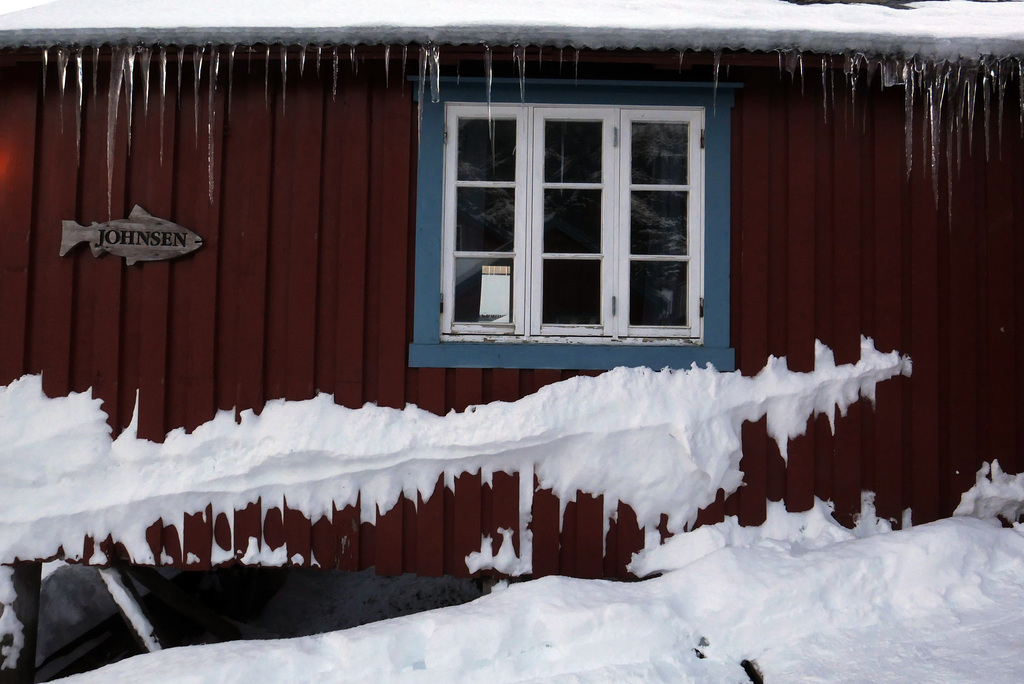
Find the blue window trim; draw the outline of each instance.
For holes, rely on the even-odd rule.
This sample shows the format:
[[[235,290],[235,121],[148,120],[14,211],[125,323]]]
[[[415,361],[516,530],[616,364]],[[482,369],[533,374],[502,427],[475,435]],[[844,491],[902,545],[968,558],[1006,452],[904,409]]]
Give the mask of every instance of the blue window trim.
[[[533,368],[538,369],[608,369],[618,366],[646,366],[659,369],[711,365],[720,370],[735,369],[735,352],[729,345],[731,111],[735,84],[644,82],[549,80],[525,82],[525,94],[518,79],[495,79],[491,89],[490,102],[499,103],[666,106],[697,106],[705,108],[705,239],[704,344],[614,344],[522,342],[470,342],[440,340],[440,294],[441,290],[444,107],[446,102],[487,102],[485,79],[442,79],[439,102],[423,101],[417,183],[415,282],[413,341],[409,348],[409,367]]]

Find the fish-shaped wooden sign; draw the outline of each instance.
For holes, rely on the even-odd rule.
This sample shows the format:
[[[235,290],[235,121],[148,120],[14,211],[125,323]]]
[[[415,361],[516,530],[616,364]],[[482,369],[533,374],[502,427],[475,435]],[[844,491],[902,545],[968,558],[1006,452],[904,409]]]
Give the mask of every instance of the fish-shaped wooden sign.
[[[129,266],[139,261],[152,261],[172,259],[193,252],[203,245],[203,238],[189,229],[169,221],[151,215],[137,204],[127,218],[84,226],[72,221],[62,221],[62,235],[60,255],[64,257],[74,246],[87,241],[94,256],[107,252],[124,258]]]

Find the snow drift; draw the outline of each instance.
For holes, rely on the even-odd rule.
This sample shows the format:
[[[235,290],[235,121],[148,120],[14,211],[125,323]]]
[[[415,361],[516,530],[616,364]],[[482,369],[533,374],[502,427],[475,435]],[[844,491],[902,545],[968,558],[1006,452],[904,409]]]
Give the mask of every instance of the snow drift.
[[[735,520],[700,529],[729,541],[715,548],[687,549],[705,544],[692,532],[672,539],[679,564],[665,565],[663,576],[634,584],[551,577],[511,586],[470,603],[332,633],[287,640],[239,642],[175,649],[133,658],[68,680],[76,682],[251,682],[387,681],[392,682],[745,682],[741,660],[754,660],[768,681],[870,682],[951,681],[1020,682],[1024,672],[1019,656],[1019,634],[1024,625],[1024,588],[1020,580],[1024,559],[1024,535],[1020,528],[1004,529],[966,516],[859,539],[832,519],[827,504],[819,501],[811,512],[788,514],[781,503],[769,504],[767,524],[736,534]]]

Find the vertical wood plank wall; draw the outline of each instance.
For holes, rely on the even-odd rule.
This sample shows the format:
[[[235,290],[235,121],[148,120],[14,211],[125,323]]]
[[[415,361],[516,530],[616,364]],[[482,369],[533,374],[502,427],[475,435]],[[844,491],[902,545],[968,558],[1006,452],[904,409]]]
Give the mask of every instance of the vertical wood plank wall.
[[[101,60],[96,97],[88,59],[80,151],[76,151],[73,93],[61,105],[53,63],[44,93],[38,57],[6,58],[0,73],[0,384],[38,372],[51,397],[94,388],[116,432],[128,425],[139,392],[140,436],[157,440],[174,427],[193,429],[221,409],[260,409],[270,398],[304,399],[325,391],[345,406],[417,404],[438,414],[493,400],[514,400],[576,371],[407,368],[411,323],[417,121],[413,90],[393,60],[387,86],[382,60],[366,60],[356,72],[343,64],[336,97],[330,79],[292,68],[285,90],[276,61],[266,82],[263,59],[236,60],[228,105],[228,74],[222,61],[212,126],[206,82],[195,109],[192,66],[186,61],[180,93],[172,59],[162,125],[156,94],[145,109],[137,92],[128,147],[127,105],[122,98],[112,173],[112,218],[125,217],[135,203],[200,233],[206,246],[188,258],[129,267],[116,257],[93,258],[84,246],[60,259],[60,220],[105,222],[107,216],[107,63]],[[728,78],[744,82],[733,111],[731,336],[742,372],[756,374],[769,355],[788,356],[791,369],[812,369],[815,338],[832,347],[839,363],[858,360],[860,334],[914,357],[914,377],[882,383],[874,410],[862,402],[838,420],[834,437],[823,417],[791,445],[787,468],[761,422],[744,427],[746,487],[701,514],[701,523],[736,514],[748,525],[764,520],[767,499],[784,500],[790,510],[806,510],[816,496],[834,501],[841,520],[848,521],[860,510],[862,489],[875,492],[878,515],[897,520],[908,507],[917,523],[951,513],[982,462],[998,459],[1007,472],[1023,468],[1024,346],[1016,323],[1024,314],[1024,152],[1012,97],[1000,135],[994,111],[988,156],[980,112],[959,168],[952,164],[952,204],[945,190],[950,170],[943,160],[936,202],[917,112],[913,171],[905,170],[902,90],[860,89],[854,104],[840,82],[826,110],[820,77],[809,71],[804,84],[772,69],[737,66]],[[211,508],[174,527],[158,522],[148,535],[155,552],[175,559],[205,543],[245,552],[246,529],[278,546],[311,550],[321,565],[354,569],[376,563],[379,572],[466,573],[461,560],[486,535],[515,522],[518,475],[481,485],[479,475],[467,474],[426,501],[405,500],[375,521],[360,521],[354,508],[311,522],[282,502],[262,502],[234,514],[234,540],[222,512]],[[579,497],[558,521],[558,502],[549,491],[534,495],[534,563],[537,573],[623,576],[631,552],[643,544],[631,512],[623,506],[604,540],[601,498]],[[213,200],[208,197],[207,130],[215,150]]]

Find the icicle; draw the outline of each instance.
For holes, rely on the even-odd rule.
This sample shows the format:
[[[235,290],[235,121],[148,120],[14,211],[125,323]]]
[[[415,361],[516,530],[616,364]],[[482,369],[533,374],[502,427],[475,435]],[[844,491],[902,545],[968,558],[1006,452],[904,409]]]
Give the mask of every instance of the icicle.
[[[559,47],[558,67],[558,71],[559,75],[561,75],[564,58],[564,49]]]
[[[1017,59],[1017,75],[1019,88],[1020,126],[1020,134],[1023,139],[1024,137],[1024,60],[1020,59]]]
[[[798,56],[798,64],[800,79],[801,92],[801,96],[805,95],[804,94],[804,71],[803,56],[801,52]],[[727,74],[728,72],[728,64],[727,66]]]
[[[880,61],[876,59],[865,59],[866,69],[866,76],[865,89],[867,93],[870,93],[873,85],[876,69],[880,67]]]
[[[883,90],[888,87],[892,87],[898,85],[897,66],[896,60],[891,58],[880,61],[880,73],[881,79],[880,88]]]
[[[939,91],[939,75],[935,73],[927,91],[927,98],[930,144],[930,152],[932,181],[936,207],[938,207],[938,169],[941,127],[941,99]]]
[[[836,100],[835,89],[836,75],[835,71],[832,71],[830,75],[830,95],[832,110],[835,114],[836,108],[835,102]]]
[[[543,64],[543,48],[542,46],[538,46],[538,69],[542,68]]]
[[[574,48],[574,81],[578,81],[578,69],[579,65],[580,51],[578,48]]]
[[[785,70],[790,77],[791,82],[795,81],[796,74],[800,52],[796,49],[785,51]],[[779,54],[780,58],[780,68],[783,54],[780,50]]]
[[[59,106],[61,126],[61,133],[63,136],[64,128],[64,100],[66,85],[66,73],[70,55],[70,51],[65,47],[59,47],[57,53],[58,86],[59,92]]]
[[[97,99],[98,91],[98,75],[99,53],[100,51],[98,46],[94,46],[93,49],[92,89],[93,93],[93,100]]]
[[[904,64],[904,72],[905,90],[904,95],[905,117],[905,157],[907,180],[911,176],[913,156],[913,121],[914,99],[914,75],[910,61]]]
[[[142,78],[142,86],[144,90],[144,113],[148,119],[148,106],[150,86],[150,73],[152,54],[152,50],[147,47],[139,47],[139,65]]]
[[[317,78],[319,78],[320,74],[322,54],[323,45],[317,45],[316,47],[315,70]]]
[[[427,73],[427,48],[421,46],[419,51],[418,74],[419,72],[418,88],[417,115],[417,143],[421,136],[423,108],[424,106],[425,86]]]
[[[287,46],[282,44],[279,49],[281,66],[281,77],[282,87],[281,92],[282,110],[282,114],[286,116],[286,103],[287,81]]]
[[[713,54],[714,59],[713,70],[713,114],[716,114],[717,94],[718,83],[721,58],[722,54],[720,50],[715,50]]]
[[[434,44],[428,45],[429,57],[429,62],[428,66],[430,74],[431,96],[431,102],[436,103],[440,101],[440,47]]]
[[[678,73],[681,74],[683,66],[685,51],[686,50],[680,49],[678,51]]]
[[[76,166],[80,165],[81,131],[81,124],[83,101],[84,82],[83,77],[83,53],[81,47],[75,50],[74,56],[76,67],[76,139]]]
[[[299,45],[300,53],[300,58],[299,62],[300,70],[300,81],[303,77],[306,60],[306,56],[307,46],[303,45]]]
[[[389,73],[390,51],[390,44],[384,45],[384,59],[385,81],[386,87],[389,87]]]
[[[177,106],[180,110],[183,77],[184,65],[184,47],[179,46],[177,54],[178,67],[177,72],[177,85],[176,98]]]
[[[126,125],[127,133],[127,150],[130,155],[131,147],[131,138],[133,119],[134,72],[134,66],[136,54],[135,48],[129,48],[125,56],[124,63],[125,77],[124,81],[127,110],[127,121]]]
[[[167,52],[165,47],[161,46],[159,50],[158,57],[160,84],[160,149],[159,156],[161,168],[163,164],[165,115],[166,99],[167,61]]]
[[[855,102],[858,76],[860,66],[856,55],[849,53],[845,55],[844,72],[847,78],[847,82],[850,92],[850,118],[855,112]]]
[[[196,149],[198,149],[198,127],[200,115],[200,99],[199,92],[201,80],[203,58],[205,51],[205,46],[195,46],[193,53],[194,81],[194,113],[195,141]]]
[[[948,224],[947,228],[951,231],[952,225],[953,189],[953,168],[952,141],[954,133],[954,117],[950,111],[946,123],[946,134],[945,143],[947,174],[946,180],[947,200],[947,214]]]
[[[208,97],[208,183],[209,201],[212,206],[214,199],[214,142],[216,91],[219,68],[219,49],[213,48],[211,53],[210,78]]]
[[[338,49],[336,45],[333,50],[333,72],[332,95],[332,100],[336,100],[336,98],[338,87],[339,59]]]
[[[930,111],[931,113],[929,96],[931,92],[927,64],[920,65],[921,71],[917,72],[918,86],[921,90],[924,110],[922,113],[922,125],[921,140],[922,152],[927,158],[928,150],[928,138],[931,128]]]
[[[46,86],[47,82],[48,62],[49,57],[48,56],[49,48],[45,46],[42,50],[42,82],[41,86],[42,94],[45,98]]]
[[[942,131],[942,125],[943,107],[948,99],[948,92],[951,69],[948,63],[943,62],[939,82],[939,89],[937,99],[938,112],[937,113],[939,138],[938,143],[940,149],[943,142],[941,137]],[[947,137],[946,144],[948,145],[950,141]]]
[[[111,51],[110,86],[108,90],[107,145],[107,190],[108,218],[112,218],[112,194],[114,151],[116,140],[116,131],[120,94],[125,67],[126,54],[133,48],[119,48],[113,47]]]
[[[1004,115],[1005,94],[1008,74],[1009,69],[1004,69],[1002,60],[997,62],[997,75],[996,79],[998,91],[998,128],[999,156],[1001,159],[1002,143],[1002,135]]]
[[[408,45],[403,45],[402,54],[401,71],[403,79],[407,69],[408,49]]]
[[[353,76],[354,75],[358,74],[358,64],[356,58],[356,49],[353,44],[349,49],[350,61],[350,65]]]
[[[828,120],[827,114],[828,110],[828,99],[827,78],[828,74],[827,57],[822,55],[821,62],[821,69],[822,71],[821,76],[823,96],[823,111],[824,123],[827,124]]]
[[[963,75],[963,62],[958,64],[956,79],[956,86],[955,90],[951,95],[952,100],[950,116],[951,123],[955,129],[956,141],[956,166],[957,174],[959,175],[962,162],[963,118],[967,100],[967,91],[966,87],[967,81]]]
[[[990,155],[990,135],[991,85],[992,77],[991,68],[986,64],[984,68],[982,82],[982,90],[984,114],[985,148],[986,161],[989,161]]]
[[[525,62],[526,58],[526,46],[516,45],[513,48],[513,60],[516,66],[520,89],[521,102],[525,102],[525,82],[526,76],[525,72],[526,68]]]
[[[269,108],[269,78],[270,66],[271,48],[270,44],[266,44],[265,59],[265,108]]]
[[[977,88],[977,81],[978,73],[976,69],[971,76],[967,85],[967,98],[968,134],[968,148],[973,151],[973,141],[974,121],[976,110]]]
[[[227,120],[230,121],[232,108],[233,75],[236,50],[237,45],[232,45],[229,50],[228,69],[228,86],[227,109]]]
[[[493,129],[493,123],[491,115],[492,88],[493,80],[492,49],[488,44],[484,44],[484,65],[485,71],[486,93],[487,115],[489,129]]]

